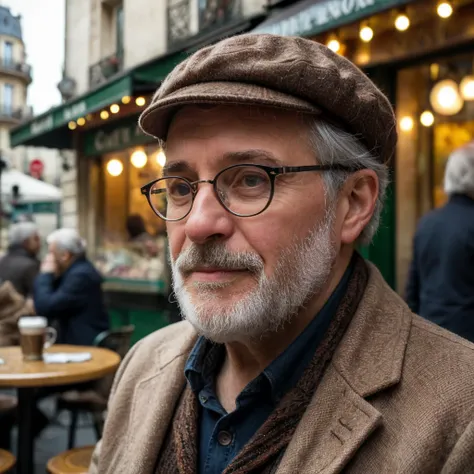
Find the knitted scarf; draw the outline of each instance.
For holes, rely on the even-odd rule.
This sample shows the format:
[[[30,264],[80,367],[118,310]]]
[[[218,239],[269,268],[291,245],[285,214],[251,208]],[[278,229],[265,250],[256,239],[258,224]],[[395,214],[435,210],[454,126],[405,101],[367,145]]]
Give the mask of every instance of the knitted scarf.
[[[358,256],[345,294],[342,299],[327,331],[313,358],[294,388],[285,395],[272,413],[251,439],[230,463],[222,474],[271,474],[275,473],[289,443],[323,376],[325,371],[357,308],[366,287],[368,278],[368,269],[363,259]],[[157,463],[156,474],[195,474],[197,470],[198,446],[198,420],[199,410],[197,398],[187,384],[178,403]]]

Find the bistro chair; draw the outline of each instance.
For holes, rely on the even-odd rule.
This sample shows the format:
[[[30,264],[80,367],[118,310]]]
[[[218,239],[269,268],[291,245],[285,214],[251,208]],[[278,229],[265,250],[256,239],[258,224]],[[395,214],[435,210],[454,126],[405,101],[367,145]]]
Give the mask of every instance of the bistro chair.
[[[1,449],[0,450],[0,474],[6,473],[9,472],[16,463],[16,460],[14,456],[9,452],[5,450]]]
[[[87,474],[91,462],[94,446],[87,446],[85,447],[77,448],[66,451],[50,459],[47,464],[47,469],[50,474]]]
[[[57,403],[57,413],[68,410],[71,414],[71,420],[68,430],[68,449],[74,448],[78,418],[80,413],[88,413],[92,415],[94,429],[96,433],[97,440],[101,439],[104,421],[104,414],[107,408],[108,399],[113,381],[114,373],[95,382],[93,389],[81,390],[72,390],[61,393],[58,398]],[[128,325],[99,334],[94,341],[94,346],[110,349],[119,354],[123,360],[123,358],[129,350],[131,343],[131,338],[135,328],[135,325]]]

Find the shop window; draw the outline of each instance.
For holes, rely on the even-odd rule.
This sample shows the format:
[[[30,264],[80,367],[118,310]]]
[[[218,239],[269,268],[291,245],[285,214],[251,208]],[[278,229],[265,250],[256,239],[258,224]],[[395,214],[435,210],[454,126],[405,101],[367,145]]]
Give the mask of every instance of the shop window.
[[[97,265],[106,277],[136,280],[167,288],[168,283],[167,256],[167,244],[164,222],[154,214],[140,190],[141,186],[162,175],[162,159],[157,158],[160,150],[157,146],[138,147],[102,156],[103,190],[103,218],[101,239]],[[143,222],[144,228],[140,228]]]

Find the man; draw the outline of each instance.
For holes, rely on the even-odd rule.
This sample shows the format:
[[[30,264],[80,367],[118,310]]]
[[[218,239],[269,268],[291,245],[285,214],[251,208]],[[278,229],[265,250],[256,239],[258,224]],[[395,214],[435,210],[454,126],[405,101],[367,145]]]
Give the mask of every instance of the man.
[[[376,231],[387,181],[387,164],[394,152],[396,140],[395,119],[389,102],[359,69],[320,44],[303,39],[268,35],[241,35],[200,50],[176,67],[164,82],[139,121],[145,132],[166,141],[167,162],[163,178],[141,188],[156,214],[167,221],[175,293],[186,321],[172,325],[135,344],[116,375],[103,438],[96,448],[90,472],[103,474],[248,473],[464,473],[474,464],[474,346],[412,314],[408,307],[386,284],[377,270],[353,251],[357,242],[368,243]]]
[[[429,320],[469,340],[474,343],[474,143],[470,143],[452,153],[448,160],[445,172],[444,188],[449,199],[445,206],[429,213],[421,219],[414,240],[413,257],[408,278],[406,295],[408,304],[412,310]]]
[[[108,317],[104,304],[101,286],[102,282],[101,276],[86,257],[85,252],[85,244],[75,229],[60,229],[53,232],[48,238],[49,252],[42,263],[41,272],[35,281],[34,301],[37,314],[47,317],[51,321],[55,321],[59,329],[58,342],[67,344],[84,345],[91,345],[98,334],[109,328]]]
[[[10,226],[8,235],[9,247],[7,253],[0,261],[0,281],[10,281],[13,286],[18,293],[27,298],[32,296],[34,280],[38,274],[40,263],[37,257],[41,247],[41,241],[36,223],[28,222],[21,222]]]

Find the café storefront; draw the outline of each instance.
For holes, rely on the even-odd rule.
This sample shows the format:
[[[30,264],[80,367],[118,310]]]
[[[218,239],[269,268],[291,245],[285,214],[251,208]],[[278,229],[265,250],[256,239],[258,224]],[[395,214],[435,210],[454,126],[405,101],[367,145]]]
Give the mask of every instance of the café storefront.
[[[304,0],[278,10],[253,31],[306,37],[325,44],[339,54],[343,55],[361,67],[391,100],[397,115],[399,138],[396,154],[391,164],[392,180],[380,229],[372,245],[362,251],[379,267],[387,281],[402,295],[412,252],[412,241],[418,220],[426,212],[442,205],[446,199],[443,189],[443,175],[447,158],[454,149],[474,139],[474,12],[474,1],[428,0],[411,2],[392,0],[332,0],[320,1]]]

